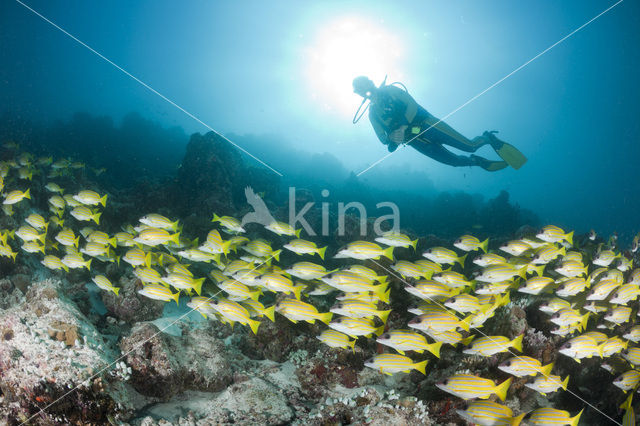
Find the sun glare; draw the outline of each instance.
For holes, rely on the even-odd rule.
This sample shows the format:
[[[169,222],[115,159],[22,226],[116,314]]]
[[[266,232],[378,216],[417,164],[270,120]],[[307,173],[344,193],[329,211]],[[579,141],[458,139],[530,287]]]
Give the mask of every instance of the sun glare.
[[[316,35],[308,49],[307,71],[313,98],[323,109],[340,114],[353,114],[361,99],[353,93],[351,82],[355,76],[366,75],[378,85],[387,74],[392,81],[403,78],[400,65],[403,58],[403,47],[398,37],[386,30],[383,23],[378,23],[361,18],[351,17],[337,20],[325,25]]]

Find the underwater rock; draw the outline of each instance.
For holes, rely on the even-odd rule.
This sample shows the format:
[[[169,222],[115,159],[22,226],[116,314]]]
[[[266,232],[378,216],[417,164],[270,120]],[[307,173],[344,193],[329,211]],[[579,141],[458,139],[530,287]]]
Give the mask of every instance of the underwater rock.
[[[340,386],[349,389],[359,386],[359,373],[364,367],[364,355],[360,349],[356,354],[349,350],[332,351],[322,348],[312,356],[306,356],[303,362],[299,362],[296,371],[296,375],[301,386],[302,392],[308,399],[316,401],[323,397],[331,395],[330,389],[336,386]]]
[[[244,188],[250,185],[256,192],[277,193],[279,182],[277,175],[266,169],[247,166],[240,152],[221,136],[214,132],[210,132],[204,135],[197,133],[193,134],[187,146],[185,155],[179,169],[176,184],[176,191],[172,191],[172,195],[176,198],[174,205],[182,211],[181,216],[187,216],[191,213],[197,213],[201,217],[203,212],[215,212],[219,214],[234,214],[240,207],[245,205]]]
[[[293,347],[294,338],[296,337],[296,333],[291,322],[280,317],[276,317],[276,322],[263,321],[260,326],[257,334],[249,333],[239,342],[239,346],[244,354],[250,358],[255,359],[267,359],[278,362],[282,362],[286,360]]]
[[[224,343],[214,337],[211,331],[202,329],[186,330],[181,338],[160,333],[158,328],[150,323],[135,324],[129,336],[123,339],[120,344],[123,354],[126,354],[126,364],[132,368],[131,381],[134,388],[143,395],[157,397],[165,400],[176,394],[185,390],[218,391],[226,387],[232,380],[232,372],[226,357]]]
[[[93,383],[101,377],[91,379],[95,371],[110,364],[115,358],[115,354],[94,327],[71,301],[59,296],[60,281],[45,280],[33,284],[29,289],[24,302],[0,313],[0,329],[3,333],[0,342],[0,389],[5,402],[0,423],[11,424],[24,421],[39,412],[41,407],[45,407],[66,395],[60,402],[52,405],[45,412],[38,414],[37,424],[91,422],[105,422],[107,414],[113,416],[120,401],[115,399],[106,387],[93,387]],[[75,392],[68,391],[77,388]]]
[[[9,308],[19,303],[24,296],[22,292],[18,289],[13,286],[11,280],[4,278],[6,279],[0,279],[0,310]]]
[[[276,387],[261,379],[254,377],[246,381],[230,386],[212,402],[211,408],[214,413],[228,412],[233,423],[246,424],[279,425],[289,421],[293,416],[293,410],[288,406],[287,399]],[[202,421],[214,421],[215,417],[210,415]]]
[[[294,413],[280,389],[267,381],[257,377],[252,377],[240,383],[233,384],[223,391],[217,394],[205,392],[188,391],[174,397],[171,401],[150,406],[146,410],[150,415],[139,421],[141,426],[238,424],[243,425],[278,425],[285,424],[293,418]],[[157,422],[153,418],[162,418]]]
[[[12,284],[24,294],[26,294],[27,291],[31,283],[31,278],[29,275],[23,274],[16,274],[10,277]]]
[[[118,319],[130,323],[154,320],[161,316],[164,308],[164,302],[151,299],[138,294],[137,290],[142,287],[138,278],[129,273],[121,277],[116,287],[120,287],[119,295],[109,292],[101,292],[102,300],[108,312]]]

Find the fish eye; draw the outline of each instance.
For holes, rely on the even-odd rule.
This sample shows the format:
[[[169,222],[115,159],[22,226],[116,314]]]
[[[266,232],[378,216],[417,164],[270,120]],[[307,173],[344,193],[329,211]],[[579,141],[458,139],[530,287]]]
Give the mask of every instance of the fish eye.
[[[390,338],[390,334],[388,333],[386,333],[381,336],[384,339],[388,339]]]
[[[567,348],[571,348],[572,344],[570,343],[568,343],[564,346]]]
[[[450,380],[446,379],[441,383],[446,386],[447,386],[449,381]]]
[[[511,361],[508,361],[506,362],[505,363],[506,366],[511,366]]]

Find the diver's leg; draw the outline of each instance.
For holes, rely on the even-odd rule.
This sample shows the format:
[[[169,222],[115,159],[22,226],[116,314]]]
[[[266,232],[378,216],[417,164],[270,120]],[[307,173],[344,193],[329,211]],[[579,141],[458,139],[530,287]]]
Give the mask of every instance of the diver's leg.
[[[456,167],[478,165],[474,159],[468,156],[457,155],[448,150],[438,143],[430,143],[417,140],[409,144],[415,149],[421,153],[439,162]]]
[[[474,152],[480,147],[491,142],[485,135],[473,138],[471,141],[458,132],[443,121],[437,122],[439,121],[432,116],[424,123],[423,128],[428,129],[423,135],[428,139],[439,144],[447,145],[466,152]]]
[[[413,141],[411,146],[423,154],[439,162],[456,167],[473,166],[478,166],[488,171],[497,171],[503,169],[509,165],[504,161],[494,161],[472,154],[470,156],[456,155],[441,145],[422,141]]]

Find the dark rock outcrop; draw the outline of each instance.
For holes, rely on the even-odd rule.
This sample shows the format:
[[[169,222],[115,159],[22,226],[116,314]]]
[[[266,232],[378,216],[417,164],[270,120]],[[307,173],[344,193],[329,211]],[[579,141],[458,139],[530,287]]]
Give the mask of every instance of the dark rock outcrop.
[[[224,343],[214,337],[210,331],[198,329],[190,331],[179,337],[162,334],[156,326],[150,323],[138,323],[132,330],[130,335],[122,340],[120,344],[126,363],[132,368],[131,382],[135,389],[144,395],[167,399],[176,394],[186,390],[209,391],[220,391],[232,382],[232,371],[226,357]]]

